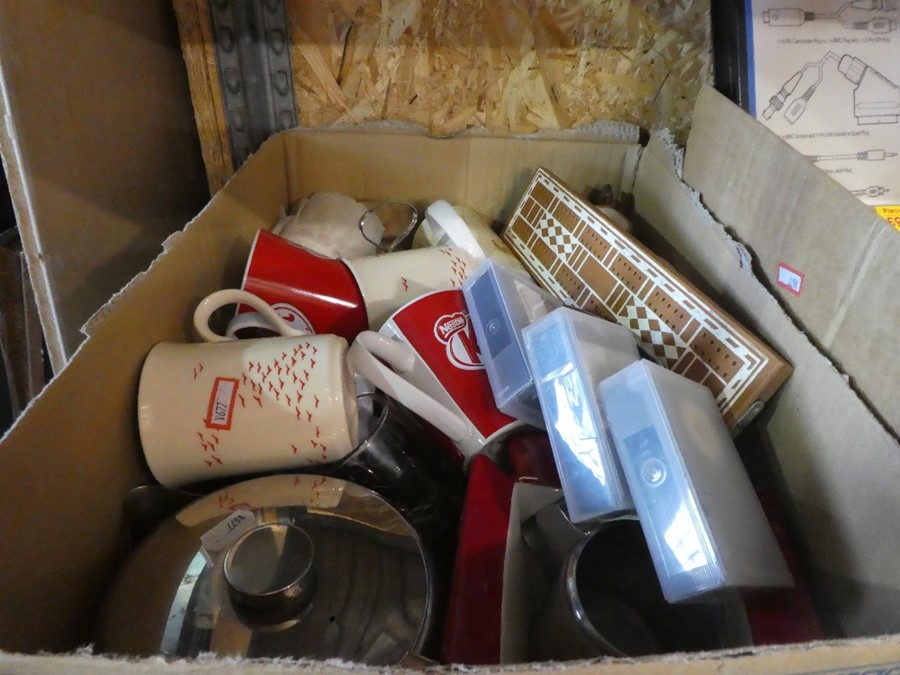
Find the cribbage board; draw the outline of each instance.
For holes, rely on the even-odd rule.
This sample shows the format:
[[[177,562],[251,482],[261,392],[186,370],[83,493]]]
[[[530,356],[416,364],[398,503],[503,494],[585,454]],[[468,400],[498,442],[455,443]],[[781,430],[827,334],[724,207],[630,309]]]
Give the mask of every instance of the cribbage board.
[[[619,323],[632,330],[662,365],[710,388],[729,428],[746,423],[791,374],[792,367],[703,294],[665,265],[645,247],[627,235],[545,169],[538,169],[502,235],[538,283],[571,305]]]

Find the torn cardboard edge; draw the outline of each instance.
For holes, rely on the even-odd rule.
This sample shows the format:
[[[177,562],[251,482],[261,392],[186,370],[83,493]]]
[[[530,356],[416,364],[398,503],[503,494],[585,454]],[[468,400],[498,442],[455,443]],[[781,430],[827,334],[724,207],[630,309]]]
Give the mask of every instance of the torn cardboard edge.
[[[720,674],[723,667],[736,672],[761,674],[809,672],[848,673],[893,673],[900,669],[900,639],[896,635],[855,640],[827,641],[785,646],[727,650],[691,654],[677,653],[642,659],[608,657],[582,661],[515,663],[488,666],[446,665],[438,664],[424,668],[391,668],[393,672],[541,673],[563,671],[569,675],[604,673],[633,673],[636,665],[650,675],[668,675],[675,669],[689,668],[692,674]],[[192,659],[167,659],[159,656],[140,659],[94,654],[91,648],[86,647],[69,653],[30,655],[0,652],[0,667],[8,672],[32,672],[94,675],[99,672],[132,673],[178,673],[182,674],[239,673],[243,675],[282,675],[286,670],[326,675],[344,675],[349,672],[384,673],[384,668],[331,659],[324,661],[304,659],[247,659],[209,655]]]
[[[797,151],[785,152],[790,145],[739,109],[716,104],[725,97],[707,86],[699,95],[685,157],[685,179],[703,194],[703,203],[752,251],[758,275],[764,279],[770,293],[779,299],[800,329],[810,333],[816,345],[845,373],[896,436],[900,435],[900,398],[895,395],[895,382],[890,369],[883,366],[889,346],[896,342],[895,318],[900,315],[900,270],[895,262],[900,256],[900,236],[894,228],[844,188],[835,189],[836,182]],[[727,142],[730,153],[710,152]],[[769,161],[774,153],[780,153],[777,165]]]
[[[33,201],[29,185],[24,179],[27,172],[11,111],[10,94],[4,68],[0,58],[0,114],[4,121],[0,135],[0,147],[10,195],[26,255],[28,273],[37,302],[37,308],[44,333],[49,357],[54,372],[58,371],[66,361],[65,346],[59,317],[56,311],[56,304],[49,275],[43,260],[44,250],[32,205]]]
[[[652,140],[642,157],[635,193],[636,210],[715,288],[722,298],[753,320],[748,326],[792,362],[795,371],[776,396],[778,406],[767,405],[759,422],[775,448],[775,460],[790,494],[794,529],[799,522],[802,535],[797,543],[807,568],[814,559],[811,582],[818,598],[843,595],[827,587],[842,578],[847,585],[845,591],[863,619],[842,626],[849,636],[871,633],[876,626],[900,631],[900,620],[890,608],[896,594],[885,592],[896,583],[888,579],[893,564],[876,558],[867,542],[878,541],[887,525],[874,515],[885,508],[884,499],[893,499],[900,514],[900,500],[895,487],[900,478],[900,452],[896,441],[835,365],[796,325],[780,303],[748,268],[737,274],[742,259],[725,227],[707,209],[698,207],[693,189],[674,177],[670,148]],[[831,614],[850,609],[844,600],[836,604],[825,603]],[[846,545],[842,556],[836,556],[833,547],[835,540]],[[872,462],[884,470],[871,472]]]

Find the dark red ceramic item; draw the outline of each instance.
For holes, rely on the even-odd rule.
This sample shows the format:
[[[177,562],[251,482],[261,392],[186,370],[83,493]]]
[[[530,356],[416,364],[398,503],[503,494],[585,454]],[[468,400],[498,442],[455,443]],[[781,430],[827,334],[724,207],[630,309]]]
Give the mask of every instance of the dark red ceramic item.
[[[445,663],[470,664],[498,664],[500,659],[501,611],[504,563],[512,494],[515,481],[504,473],[493,461],[482,455],[477,455],[471,461],[448,604],[448,612],[441,650],[441,660]]]
[[[544,432],[535,430],[516,432],[508,439],[507,448],[507,457],[511,472],[515,479],[528,482],[560,488],[560,481],[548,434]]]
[[[802,572],[797,555],[792,546],[774,494],[757,486],[757,494],[768,518],[774,534],[795,581],[795,588],[781,589],[749,597],[744,601],[754,645],[770,645],[800,643],[824,638],[824,632],[812,602],[808,587]]]

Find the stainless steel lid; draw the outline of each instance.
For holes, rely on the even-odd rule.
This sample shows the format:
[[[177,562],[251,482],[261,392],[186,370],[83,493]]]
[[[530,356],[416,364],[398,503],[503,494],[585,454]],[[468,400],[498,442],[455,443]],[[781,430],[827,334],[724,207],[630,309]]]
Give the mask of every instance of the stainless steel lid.
[[[376,665],[397,664],[408,652],[419,653],[433,629],[434,579],[430,561],[415,530],[379,495],[355,484],[323,476],[285,475],[248,480],[196,500],[154,531],[137,549],[109,589],[98,626],[97,645],[103,652],[140,656],[159,654],[188,658],[208,651],[223,656],[336,658]]]

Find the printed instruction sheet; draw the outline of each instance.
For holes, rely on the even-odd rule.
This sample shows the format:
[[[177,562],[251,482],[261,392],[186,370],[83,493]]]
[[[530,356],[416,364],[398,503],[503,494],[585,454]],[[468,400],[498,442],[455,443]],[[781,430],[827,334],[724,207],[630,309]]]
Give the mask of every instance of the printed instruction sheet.
[[[900,229],[900,0],[747,0],[748,43],[751,49],[749,78],[751,113],[832,177]]]

